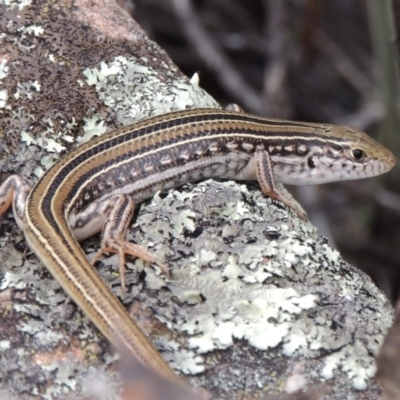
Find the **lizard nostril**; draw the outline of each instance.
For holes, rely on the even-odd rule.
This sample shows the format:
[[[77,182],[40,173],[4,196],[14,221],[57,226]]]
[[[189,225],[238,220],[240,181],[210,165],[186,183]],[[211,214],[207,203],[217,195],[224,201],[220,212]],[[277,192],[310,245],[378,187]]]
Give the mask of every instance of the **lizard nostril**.
[[[393,153],[391,153],[388,158],[388,161],[391,167],[394,167],[395,166],[397,161],[396,158]]]

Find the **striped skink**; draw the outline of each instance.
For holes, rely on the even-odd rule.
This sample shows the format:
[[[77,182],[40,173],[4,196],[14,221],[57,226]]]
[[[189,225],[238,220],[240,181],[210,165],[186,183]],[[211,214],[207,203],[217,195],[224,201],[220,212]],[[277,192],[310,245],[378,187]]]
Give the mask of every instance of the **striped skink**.
[[[168,269],[139,245],[125,241],[125,234],[136,205],[159,191],[179,186],[184,183],[210,178],[258,181],[264,194],[285,204],[302,218],[306,217],[304,211],[277,189],[274,182],[300,185],[313,184],[375,176],[390,170],[396,163],[395,155],[361,131],[347,127],[269,119],[234,111],[213,109],[196,109],[169,113],[147,119],[91,140],[72,151],[50,168],[31,190],[26,179],[19,175],[11,175],[0,187],[0,216],[12,205],[15,218],[30,247],[76,303],[107,338],[116,345],[123,345],[146,366],[169,378],[179,379],[132,320],[127,312],[99,277],[92,264],[106,252],[118,254],[123,285],[124,263],[125,253],[150,262],[157,262],[166,273]],[[78,242],[102,230],[101,248],[90,264]]]

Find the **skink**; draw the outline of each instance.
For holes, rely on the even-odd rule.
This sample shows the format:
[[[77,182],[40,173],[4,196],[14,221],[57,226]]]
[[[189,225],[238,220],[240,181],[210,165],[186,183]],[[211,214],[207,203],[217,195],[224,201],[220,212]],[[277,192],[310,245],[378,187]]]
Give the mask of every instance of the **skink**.
[[[52,166],[31,190],[26,179],[19,175],[11,175],[0,187],[0,215],[4,214],[11,203],[17,223],[24,232],[29,246],[75,302],[86,314],[96,326],[112,343],[124,346],[145,365],[166,377],[174,380],[178,377],[132,320],[125,309],[105,285],[77,242],[103,230],[101,248],[92,261],[98,260],[105,252],[118,253],[122,283],[125,253],[150,262],[157,262],[167,273],[167,268],[139,245],[125,241],[125,233],[136,205],[161,190],[166,190],[183,184],[208,178],[243,180],[258,180],[264,194],[285,204],[302,218],[306,217],[304,211],[277,189],[274,182],[302,185],[369,177],[389,171],[396,163],[395,155],[361,131],[347,127],[269,119],[233,111],[223,111],[216,109],[195,109],[170,113],[147,119],[91,140],[72,151]]]

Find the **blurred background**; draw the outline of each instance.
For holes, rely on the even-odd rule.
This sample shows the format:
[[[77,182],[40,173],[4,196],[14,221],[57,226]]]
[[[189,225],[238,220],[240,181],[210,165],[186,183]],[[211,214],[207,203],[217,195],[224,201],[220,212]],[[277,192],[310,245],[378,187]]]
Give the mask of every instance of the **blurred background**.
[[[223,105],[233,102],[237,103],[247,112],[271,117],[349,125],[363,130],[384,144],[400,157],[398,54],[396,23],[400,25],[400,0],[227,0],[134,0],[120,0],[120,5],[129,11],[150,37],[164,49],[185,74],[190,77],[197,71],[200,76],[200,85]],[[366,272],[394,303],[398,298],[400,293],[400,167],[396,168],[388,174],[374,179],[317,186],[289,188],[307,211],[310,219],[318,228],[320,234],[327,237],[331,246],[338,249],[346,260]]]

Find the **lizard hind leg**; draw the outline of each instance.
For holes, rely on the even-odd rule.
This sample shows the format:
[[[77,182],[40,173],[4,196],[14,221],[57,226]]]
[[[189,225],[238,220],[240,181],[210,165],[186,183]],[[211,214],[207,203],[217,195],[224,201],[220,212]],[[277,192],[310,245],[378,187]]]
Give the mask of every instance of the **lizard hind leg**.
[[[24,229],[24,221],[25,208],[28,196],[31,190],[31,188],[26,178],[19,174],[15,174],[8,177],[0,186],[0,216],[4,214],[12,203],[14,217],[20,229]]]
[[[154,256],[149,253],[141,246],[125,240],[126,232],[134,211],[134,203],[131,197],[126,195],[116,195],[108,200],[112,202],[112,206],[109,211],[103,226],[101,245],[100,249],[91,260],[92,266],[106,253],[114,253],[118,255],[119,263],[119,269],[121,280],[121,288],[123,293],[126,293],[125,276],[125,254],[139,258],[146,262],[157,264],[166,275],[169,276],[169,271],[167,267],[158,261]]]

